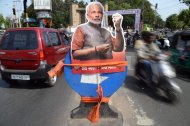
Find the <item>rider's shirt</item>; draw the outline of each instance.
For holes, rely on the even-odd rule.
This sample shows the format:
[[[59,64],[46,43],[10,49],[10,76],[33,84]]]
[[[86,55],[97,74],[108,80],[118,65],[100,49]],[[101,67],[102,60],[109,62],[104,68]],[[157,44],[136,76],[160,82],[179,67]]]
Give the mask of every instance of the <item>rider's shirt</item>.
[[[149,56],[152,55],[156,54],[157,53],[161,52],[161,51],[158,46],[154,43],[153,42],[149,44],[146,43],[142,40],[137,40],[135,46],[135,48],[137,52],[137,58],[140,59],[149,59]]]

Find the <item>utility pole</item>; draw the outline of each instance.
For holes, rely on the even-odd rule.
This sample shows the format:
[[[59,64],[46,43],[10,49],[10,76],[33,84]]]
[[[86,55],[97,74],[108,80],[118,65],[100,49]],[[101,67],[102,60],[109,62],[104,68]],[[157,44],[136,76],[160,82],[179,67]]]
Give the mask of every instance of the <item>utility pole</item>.
[[[18,26],[21,27],[20,18],[20,7],[17,6],[20,5],[20,0],[16,0],[18,1],[13,1],[14,4],[13,5],[15,9],[15,13],[18,13],[16,14],[18,15],[15,14],[16,26],[17,28]],[[17,17],[18,17],[18,18],[17,19]]]
[[[157,15],[155,15],[155,26],[156,28],[157,20]],[[158,7],[158,3],[156,3],[155,6],[155,11],[157,11]]]
[[[12,21],[13,25],[13,29],[15,27],[15,23],[16,15],[15,5],[13,5],[12,11],[13,9],[13,14],[14,18],[13,16],[13,23]]]
[[[144,27],[143,29],[144,23],[144,0],[142,0],[142,5],[141,16],[140,27],[140,31],[143,31]]]
[[[16,13],[17,15],[16,11],[17,13],[16,8],[14,3],[13,7],[12,11],[13,9],[13,17],[14,15],[13,20],[13,26],[15,27],[16,25],[16,29],[18,27],[18,23]]]
[[[26,12],[27,8],[27,0],[23,0],[24,12],[27,25],[27,27],[29,27],[28,20],[28,13]]]

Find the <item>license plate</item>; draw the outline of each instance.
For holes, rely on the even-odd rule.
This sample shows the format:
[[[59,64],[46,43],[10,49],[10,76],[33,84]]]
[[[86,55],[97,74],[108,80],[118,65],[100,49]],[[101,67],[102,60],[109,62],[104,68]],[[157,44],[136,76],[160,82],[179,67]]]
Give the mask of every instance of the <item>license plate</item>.
[[[18,80],[30,80],[30,76],[28,75],[18,75],[12,74],[11,77],[11,79]]]

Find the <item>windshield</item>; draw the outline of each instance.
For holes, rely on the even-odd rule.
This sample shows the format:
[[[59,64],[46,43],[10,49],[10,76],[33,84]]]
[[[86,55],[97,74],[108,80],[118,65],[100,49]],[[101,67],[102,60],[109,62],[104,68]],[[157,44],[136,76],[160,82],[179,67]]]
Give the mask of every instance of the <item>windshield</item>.
[[[1,49],[6,50],[29,50],[36,49],[38,47],[37,36],[35,31],[24,30],[22,31],[10,31],[6,33],[5,34],[3,38],[2,37],[2,42],[0,46]]]

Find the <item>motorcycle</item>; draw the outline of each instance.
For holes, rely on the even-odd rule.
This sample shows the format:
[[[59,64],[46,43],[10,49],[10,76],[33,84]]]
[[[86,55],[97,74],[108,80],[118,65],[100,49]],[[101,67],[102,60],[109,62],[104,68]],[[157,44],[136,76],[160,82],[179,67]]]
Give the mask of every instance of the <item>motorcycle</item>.
[[[158,45],[158,46],[160,49],[164,49],[167,50],[170,46],[170,42],[168,38],[162,38],[164,39],[159,39],[154,42]]]
[[[168,100],[174,103],[175,102],[179,101],[180,97],[180,95],[182,92],[181,88],[178,85],[174,80],[175,76],[176,78],[176,73],[174,69],[171,65],[167,60],[168,57],[164,54],[159,54],[159,61],[154,61],[150,60],[151,64],[152,74],[152,79],[151,83],[148,83],[148,75],[143,63],[139,62],[136,63],[135,69],[135,73],[136,77],[141,83],[144,82],[148,87],[153,88],[153,90],[157,93],[161,95],[164,94]]]

